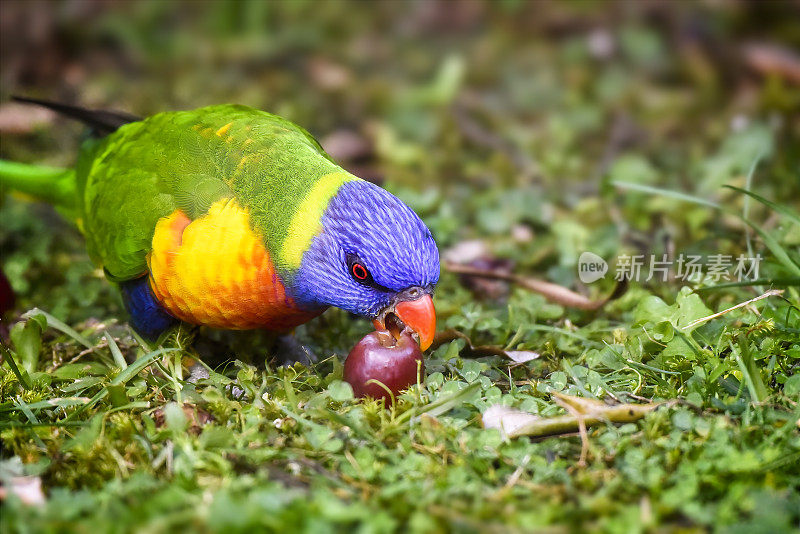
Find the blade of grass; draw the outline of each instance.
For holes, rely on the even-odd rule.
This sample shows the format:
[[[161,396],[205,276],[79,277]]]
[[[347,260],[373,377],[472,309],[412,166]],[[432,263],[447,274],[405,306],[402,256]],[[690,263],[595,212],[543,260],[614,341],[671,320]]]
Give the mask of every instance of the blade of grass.
[[[625,190],[629,190],[658,195],[665,196],[676,199],[719,209],[722,209],[722,206],[714,202],[695,196],[680,192],[640,184],[618,181],[612,181],[612,185]]]
[[[621,362],[626,363],[633,367],[638,367],[647,370],[659,373],[662,373],[670,375],[680,375],[680,373],[676,371],[670,371],[654,367],[625,357],[618,351],[614,349],[612,345],[604,341],[604,345],[607,347],[619,358]]]
[[[151,352],[137,360],[117,375],[109,384],[112,385],[125,384],[139,373],[143,369],[161,355],[181,350],[177,348],[162,348]]]
[[[12,371],[15,375],[24,389],[29,390],[32,386],[30,379],[27,373],[24,369],[20,370],[15,361],[14,356],[11,350],[0,344],[0,351],[2,351],[3,357],[3,361],[7,362]]]
[[[15,401],[18,407],[30,422],[36,425],[40,423],[27,404],[19,396]],[[48,449],[47,448],[43,441],[36,432],[31,431],[32,436],[38,447],[44,450]]]
[[[750,168],[745,182],[745,186],[748,190],[752,188],[752,182],[755,171],[764,153],[760,153],[754,160]],[[746,234],[746,241],[748,256],[753,257],[752,237],[749,227]],[[746,197],[744,200],[742,212],[743,217],[748,218],[749,216],[750,199]]]
[[[130,328],[130,332],[139,345],[147,353],[153,350],[149,343],[142,338],[133,328]]]
[[[585,396],[590,398],[595,397],[591,392],[587,391],[583,383],[577,375],[573,367],[567,359],[562,359],[562,367],[567,374],[572,378],[573,382],[580,392]]]
[[[695,320],[682,327],[683,330],[688,330],[693,328],[708,321],[726,314],[737,309],[747,306],[761,300],[774,296],[779,296],[783,294],[785,290],[774,289],[749,300],[728,308],[724,310]]]
[[[800,224],[800,215],[790,208],[786,206],[771,201],[749,190],[730,185],[725,185],[725,187],[749,196],[760,202],[775,211],[787,217],[795,222],[795,223]]]
[[[77,422],[51,422],[29,423],[7,422],[0,422],[0,429],[13,428],[22,428],[51,427],[77,427],[84,426],[86,423],[81,421]]]
[[[476,391],[480,386],[480,382],[473,382],[472,384],[450,395],[432,402],[424,406],[406,411],[397,417],[396,422],[400,424],[415,416],[425,414],[435,416],[445,413],[456,406],[462,403],[464,399]]]
[[[707,200],[692,195],[644,185],[616,181],[611,184],[624,189],[661,195],[676,199],[706,206],[713,207],[738,218],[759,234],[764,241],[765,244],[775,256],[777,260],[795,276],[800,276],[800,266],[795,263],[788,254],[772,235],[766,232],[760,227],[739,213]]]
[[[289,378],[288,375],[284,375],[282,380],[288,403],[293,407],[297,407],[297,401],[293,384],[292,383],[292,379]]]
[[[104,381],[104,377],[100,376],[90,376],[79,379],[68,385],[61,388],[61,393],[67,393],[75,391],[84,390],[97,385]]]
[[[18,397],[15,401],[15,407],[21,411],[31,423],[38,424],[39,422],[38,418],[33,413],[28,404]]]
[[[109,386],[114,386],[124,384],[133,378],[143,369],[155,360],[159,356],[165,353],[181,350],[177,348],[163,348],[151,352],[137,360],[121,372],[113,379],[87,403],[74,412],[66,418],[67,421],[71,420],[88,408],[92,407],[95,404],[109,394]]]
[[[25,405],[25,407],[31,411],[56,407],[63,408],[82,405],[87,403],[90,399],[87,397],[67,397],[63,398],[57,398],[40,401]],[[0,412],[13,411],[17,407],[11,406],[13,407],[6,407],[0,408]]]
[[[93,343],[63,322],[46,312],[38,308],[34,308],[21,316],[22,318],[27,319],[37,315],[41,315],[46,318],[48,326],[57,330],[67,335],[88,349],[95,347]]]
[[[104,337],[107,341],[110,350],[117,366],[124,370],[127,368],[127,363],[124,357],[114,339],[112,335],[105,331]]]
[[[785,250],[772,235],[766,232],[752,221],[734,213],[736,215],[746,224],[758,233],[763,239],[765,244],[775,256],[779,262],[796,276],[800,276],[800,266],[795,262],[791,258]]]
[[[734,287],[769,285],[780,286],[784,287],[791,286],[800,286],[800,278],[776,278],[774,279],[760,279],[737,282],[724,283],[711,286],[697,288],[693,290],[697,292],[704,291],[711,291]]]
[[[731,348],[750,394],[751,399],[756,403],[761,403],[768,397],[769,393],[764,383],[749,347],[745,336],[743,334],[739,336],[737,346],[731,342]]]
[[[112,408],[105,412],[106,415],[120,411],[126,410],[137,409],[143,409],[150,408],[151,404],[149,401],[134,401],[124,405],[117,407]]]

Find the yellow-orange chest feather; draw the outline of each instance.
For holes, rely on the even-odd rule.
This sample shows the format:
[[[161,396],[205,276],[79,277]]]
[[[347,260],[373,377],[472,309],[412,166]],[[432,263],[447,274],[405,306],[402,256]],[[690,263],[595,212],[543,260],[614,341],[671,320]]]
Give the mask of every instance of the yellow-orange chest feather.
[[[300,310],[288,294],[261,239],[251,227],[248,212],[232,199],[221,199],[213,204],[205,215],[192,221],[180,209],[158,221],[152,243],[152,251],[148,257],[151,287],[155,296],[170,314],[183,321],[217,328],[236,329],[263,328],[273,330],[286,330],[308,321],[321,312]]]

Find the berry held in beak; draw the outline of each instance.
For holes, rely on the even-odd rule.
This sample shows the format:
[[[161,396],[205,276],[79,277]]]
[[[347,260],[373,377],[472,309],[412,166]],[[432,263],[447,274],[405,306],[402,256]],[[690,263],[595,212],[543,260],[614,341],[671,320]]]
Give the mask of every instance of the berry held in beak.
[[[401,300],[380,314],[373,322],[376,329],[383,330],[389,330],[396,340],[407,326],[417,337],[421,349],[425,350],[433,343],[436,327],[435,309],[430,295],[425,293],[418,297],[407,300]]]

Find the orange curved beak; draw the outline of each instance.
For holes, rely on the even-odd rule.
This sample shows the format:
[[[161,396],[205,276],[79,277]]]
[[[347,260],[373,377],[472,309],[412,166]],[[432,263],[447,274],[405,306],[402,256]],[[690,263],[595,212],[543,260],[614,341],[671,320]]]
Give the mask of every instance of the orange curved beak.
[[[426,350],[432,343],[434,338],[436,327],[436,319],[435,310],[431,296],[426,294],[420,298],[415,300],[399,302],[395,307],[394,313],[403,323],[417,334],[419,338],[419,342],[421,350]],[[372,321],[376,328],[384,329],[385,325],[378,320]]]

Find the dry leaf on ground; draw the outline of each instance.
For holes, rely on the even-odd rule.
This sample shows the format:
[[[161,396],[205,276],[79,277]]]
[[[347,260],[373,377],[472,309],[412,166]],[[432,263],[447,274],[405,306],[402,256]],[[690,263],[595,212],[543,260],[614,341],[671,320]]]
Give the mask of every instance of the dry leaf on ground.
[[[551,417],[543,417],[503,405],[496,405],[487,409],[482,416],[484,428],[497,428],[504,437],[511,438],[522,436],[541,437],[578,432],[581,420],[587,427],[608,423],[626,423],[638,420],[665,403],[631,404],[622,404],[610,406],[600,401],[554,393],[560,404],[567,405],[572,409],[570,414]]]

